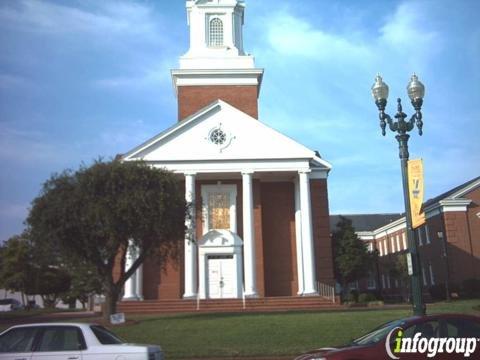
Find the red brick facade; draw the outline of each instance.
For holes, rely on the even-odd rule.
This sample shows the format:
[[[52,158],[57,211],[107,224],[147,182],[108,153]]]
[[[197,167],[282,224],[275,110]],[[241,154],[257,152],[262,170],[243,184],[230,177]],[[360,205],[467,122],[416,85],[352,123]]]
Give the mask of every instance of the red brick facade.
[[[198,111],[204,107],[219,99],[224,101],[258,120],[258,86],[254,85],[240,85],[236,86],[232,85],[227,86],[219,85],[213,85],[211,86],[178,86],[178,121],[182,120]]]
[[[474,279],[480,280],[480,187],[478,186],[461,196],[460,200],[466,201],[469,205],[464,205],[464,210],[460,210],[459,206],[451,205],[438,201],[427,206],[427,223],[416,230],[416,235],[422,270],[420,274],[426,295],[429,296],[429,289],[438,285],[444,286],[447,282],[454,293],[461,288],[465,280]],[[367,244],[372,243],[374,248],[378,250],[380,254],[378,268],[380,274],[372,274],[377,290],[381,290],[384,295],[396,295],[405,293],[406,284],[399,283],[391,273],[392,266],[396,263],[399,255],[406,253],[403,241],[405,230],[404,224],[402,229],[392,232],[386,225],[383,232],[378,232],[374,240],[367,240]],[[368,291],[368,279],[361,279],[359,283],[359,291]],[[396,236],[400,234],[400,249],[397,248]],[[394,246],[392,247],[392,237]]]

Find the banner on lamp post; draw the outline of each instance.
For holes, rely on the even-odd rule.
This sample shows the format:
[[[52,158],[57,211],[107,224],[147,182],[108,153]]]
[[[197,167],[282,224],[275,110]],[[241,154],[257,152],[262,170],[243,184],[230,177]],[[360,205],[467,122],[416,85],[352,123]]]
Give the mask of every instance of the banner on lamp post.
[[[423,201],[424,197],[424,184],[423,167],[423,163],[422,159],[414,159],[408,161],[408,176],[409,194],[411,211],[412,225],[413,229],[417,228],[425,223],[425,214],[422,210]]]

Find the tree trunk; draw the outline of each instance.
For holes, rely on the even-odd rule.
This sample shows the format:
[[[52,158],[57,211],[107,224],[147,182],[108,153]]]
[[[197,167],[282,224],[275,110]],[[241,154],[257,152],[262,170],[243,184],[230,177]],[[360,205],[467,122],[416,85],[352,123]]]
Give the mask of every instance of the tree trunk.
[[[111,282],[107,285],[107,287],[105,295],[105,301],[103,309],[103,317],[104,321],[109,322],[110,320],[110,315],[115,314],[117,310],[117,305],[119,294],[120,293],[117,288],[113,283],[113,281],[109,281]]]

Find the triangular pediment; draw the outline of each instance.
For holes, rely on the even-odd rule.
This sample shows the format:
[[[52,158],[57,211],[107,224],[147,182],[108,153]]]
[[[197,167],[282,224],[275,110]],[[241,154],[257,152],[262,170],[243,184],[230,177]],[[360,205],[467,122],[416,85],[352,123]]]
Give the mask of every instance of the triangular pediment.
[[[200,162],[230,160],[279,160],[298,159],[313,160],[329,170],[330,166],[326,161],[321,160],[313,151],[221,100],[218,100],[186,119],[180,122],[124,155],[123,160],[143,160],[147,162],[169,162],[196,161]]]

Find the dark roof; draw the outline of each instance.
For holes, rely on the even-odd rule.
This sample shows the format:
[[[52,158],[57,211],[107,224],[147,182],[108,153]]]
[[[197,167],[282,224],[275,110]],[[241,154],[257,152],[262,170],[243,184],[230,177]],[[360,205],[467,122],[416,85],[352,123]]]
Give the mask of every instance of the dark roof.
[[[423,205],[424,209],[431,205],[432,205],[451,196],[463,188],[467,187],[473,183],[479,180],[480,180],[480,176],[479,176],[460,185],[431,199],[427,200]]]
[[[351,220],[352,224],[356,231],[372,231],[390,223],[400,218],[405,214],[399,213],[390,213],[386,214],[358,214],[336,215],[330,215],[330,228],[333,232],[338,222],[340,221],[340,215]]]

